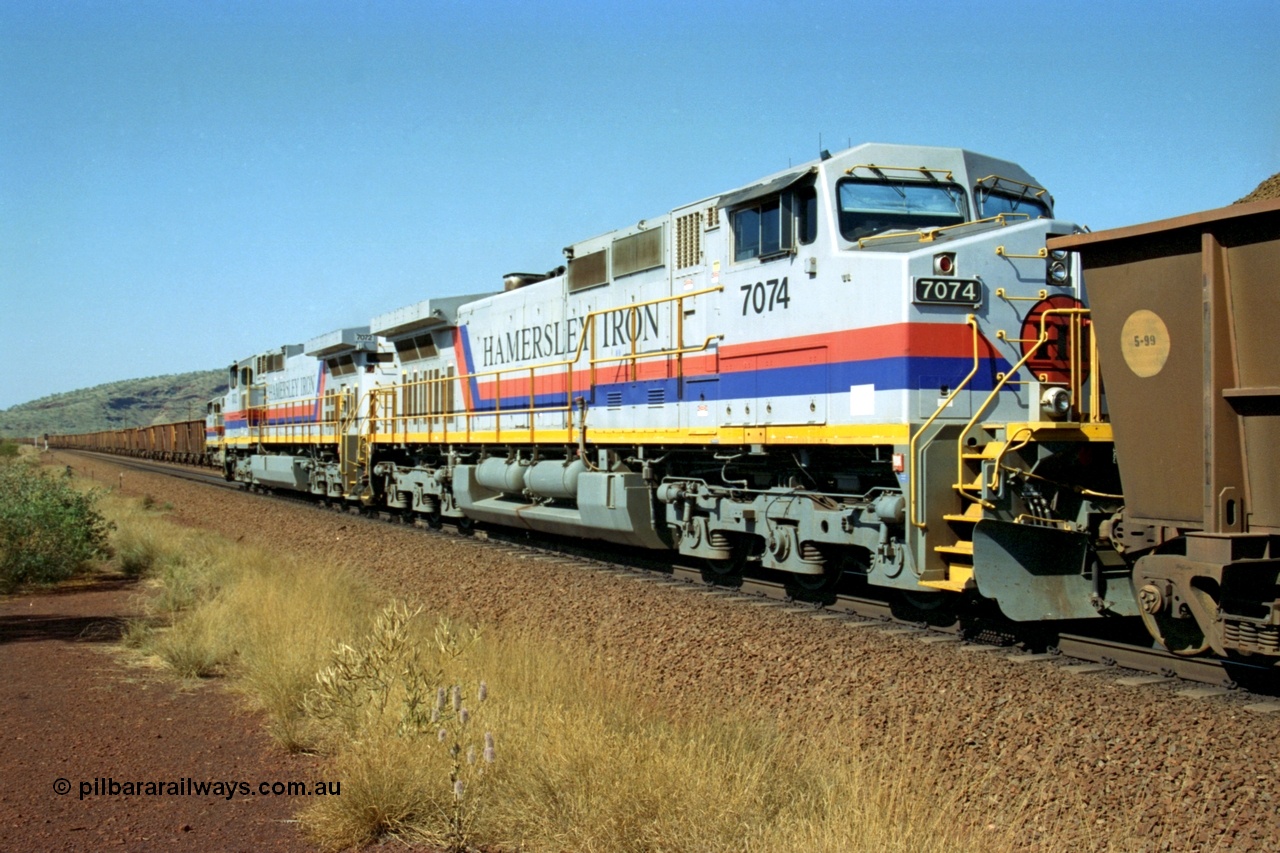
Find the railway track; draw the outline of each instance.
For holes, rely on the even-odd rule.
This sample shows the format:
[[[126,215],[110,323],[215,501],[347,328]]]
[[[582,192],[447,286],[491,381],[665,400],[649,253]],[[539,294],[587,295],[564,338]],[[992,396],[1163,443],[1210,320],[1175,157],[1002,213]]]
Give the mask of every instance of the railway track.
[[[706,584],[701,569],[604,545],[529,536],[521,532],[495,528],[474,531],[475,537],[536,559],[564,561],[675,589],[740,601],[745,606],[776,607],[857,628],[914,636],[927,643],[954,643],[968,652],[1002,654],[1015,662],[1059,665],[1074,673],[1113,672],[1123,684],[1186,684],[1185,694],[1198,698],[1236,693],[1260,698],[1244,707],[1261,712],[1280,712],[1280,678],[1272,668],[1235,660],[1182,657],[1159,648],[1086,634],[1048,631],[1038,623],[1029,632],[1014,623],[957,619],[941,624],[930,624],[926,612],[905,615],[888,600],[842,593],[821,604],[796,601],[781,581],[747,576],[739,586],[728,587]],[[124,469],[167,476],[242,492],[243,484],[225,482],[221,475],[206,468],[110,455],[106,460]],[[328,511],[341,511],[368,519],[404,524],[404,518],[385,511],[373,512],[330,506]],[[416,526],[429,536],[464,535],[450,528],[434,529],[420,521]],[[272,495],[320,509],[314,500],[281,492]],[[63,451],[57,453],[79,456],[83,451]]]

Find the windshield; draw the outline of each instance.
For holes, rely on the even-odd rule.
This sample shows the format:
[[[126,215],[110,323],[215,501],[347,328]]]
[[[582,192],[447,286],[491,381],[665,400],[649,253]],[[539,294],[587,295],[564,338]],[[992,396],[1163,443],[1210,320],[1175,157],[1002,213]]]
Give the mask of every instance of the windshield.
[[[1024,214],[1029,218],[1052,217],[1048,205],[1031,193],[1016,193],[979,186],[975,188],[975,198],[977,202],[979,218],[988,218],[1003,214]]]
[[[889,230],[913,230],[959,224],[968,220],[964,190],[953,184],[874,180],[845,180],[838,185],[840,230],[843,236],[851,241]]]

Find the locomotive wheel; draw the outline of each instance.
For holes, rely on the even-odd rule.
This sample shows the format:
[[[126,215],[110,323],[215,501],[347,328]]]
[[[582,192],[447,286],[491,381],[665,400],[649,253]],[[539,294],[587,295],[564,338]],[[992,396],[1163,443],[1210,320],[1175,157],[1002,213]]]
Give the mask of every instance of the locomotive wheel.
[[[466,535],[470,535],[474,532],[475,526],[475,520],[465,516],[462,516],[456,519],[456,527],[459,533]]]
[[[790,574],[784,584],[789,597],[797,601],[827,604],[834,603],[844,572],[845,564],[843,560],[835,557],[827,559],[821,574],[812,575],[802,574]]]
[[[437,509],[423,515],[426,525],[433,530],[439,530],[442,526],[442,513]]]
[[[954,597],[943,594],[918,593],[909,591],[902,591],[901,595],[905,603],[910,607],[923,612],[932,612],[940,609],[949,604]]]
[[[703,558],[704,565],[701,571],[702,580],[707,584],[723,586],[741,587],[743,580],[744,571],[748,555],[748,545],[743,539],[731,538],[730,555],[725,558]]]
[[[945,627],[955,624],[958,617],[957,609],[962,596],[951,594],[941,594],[919,593],[900,589],[890,600],[890,609],[894,616],[900,620],[926,624],[937,627]]]
[[[1176,619],[1164,613],[1152,614],[1140,609],[1144,624],[1151,636],[1161,645],[1175,655],[1191,657],[1203,654],[1209,649],[1209,642],[1194,619]]]

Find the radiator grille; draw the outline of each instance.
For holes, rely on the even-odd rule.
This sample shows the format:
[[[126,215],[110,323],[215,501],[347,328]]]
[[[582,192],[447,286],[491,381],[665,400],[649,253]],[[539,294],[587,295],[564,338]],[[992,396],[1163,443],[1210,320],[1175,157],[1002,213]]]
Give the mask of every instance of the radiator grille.
[[[576,258],[569,263],[567,276],[568,282],[568,288],[570,292],[602,284],[608,281],[608,253],[606,249]]]
[[[677,260],[676,269],[681,269],[699,265],[702,260],[701,237],[702,213],[696,212],[682,216],[677,219],[677,244],[676,248]]]
[[[617,239],[613,243],[613,276],[618,277],[662,266],[663,262],[663,238],[664,228],[658,227]]]

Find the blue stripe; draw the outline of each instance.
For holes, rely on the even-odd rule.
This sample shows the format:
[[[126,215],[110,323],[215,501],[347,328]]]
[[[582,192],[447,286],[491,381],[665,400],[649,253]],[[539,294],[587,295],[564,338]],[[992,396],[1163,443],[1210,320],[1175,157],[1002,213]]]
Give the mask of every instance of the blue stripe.
[[[877,391],[889,391],[955,388],[973,368],[972,358],[928,357],[892,357],[883,359],[799,366],[686,377],[684,400],[713,400],[845,393],[853,385],[874,385]],[[648,405],[651,392],[661,390],[663,403],[680,402],[678,381],[672,378],[620,383],[597,384],[592,406],[621,405]],[[982,359],[968,389],[987,393],[995,387],[997,371],[1009,369],[1003,358]],[[534,407],[564,407],[567,395],[560,392],[535,395]],[[529,395],[503,395],[502,410],[528,408]],[[496,409],[493,398],[480,400],[478,394],[473,399],[474,411],[490,413]]]

